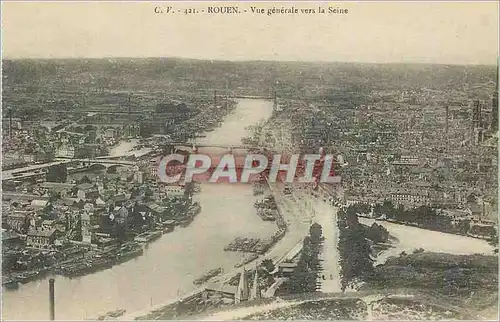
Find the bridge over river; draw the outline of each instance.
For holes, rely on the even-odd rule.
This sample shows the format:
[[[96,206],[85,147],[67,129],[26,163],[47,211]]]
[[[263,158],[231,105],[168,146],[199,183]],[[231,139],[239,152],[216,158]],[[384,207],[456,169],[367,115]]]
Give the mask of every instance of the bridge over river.
[[[63,320],[85,319],[98,316],[107,312],[122,308],[132,312],[151,307],[195,290],[193,281],[204,274],[209,270],[220,267],[226,272],[234,270],[234,266],[244,261],[244,256],[236,252],[227,252],[223,249],[237,237],[267,238],[276,231],[276,224],[262,220],[256,213],[254,206],[255,199],[250,184],[201,184],[201,191],[194,196],[201,206],[201,213],[186,228],[177,228],[149,245],[142,256],[109,269],[73,279],[56,276],[56,318]],[[200,144],[229,146],[241,144],[240,139],[249,135],[245,128],[271,116],[274,102],[268,100],[248,99],[239,99],[236,108],[224,118],[221,127],[209,132]],[[47,293],[48,280],[44,279],[21,285],[18,290],[4,291],[2,312],[4,320],[43,320],[49,317]]]
[[[98,158],[90,159],[66,158],[57,158],[56,161],[40,164],[31,165],[25,167],[2,171],[2,181],[9,180],[13,180],[26,178],[36,176],[44,175],[50,167],[61,165],[78,165],[83,167],[88,165],[99,164],[110,166],[133,166],[137,163],[133,161],[122,160],[116,159],[102,159]]]

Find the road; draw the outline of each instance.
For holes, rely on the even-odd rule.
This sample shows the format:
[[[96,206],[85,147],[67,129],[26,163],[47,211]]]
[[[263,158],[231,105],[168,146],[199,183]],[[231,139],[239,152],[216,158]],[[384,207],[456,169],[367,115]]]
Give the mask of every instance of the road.
[[[285,196],[283,193],[283,185],[279,183],[269,183],[270,190],[275,198],[278,209],[287,224],[287,231],[283,238],[274,245],[269,252],[258,258],[254,261],[248,264],[248,266],[252,266],[259,265],[263,260],[268,259],[272,260],[275,264],[281,262],[302,240],[308,233],[310,225],[309,220],[304,217],[304,213],[297,206],[291,196]],[[216,279],[215,281],[226,282],[242,269],[238,269],[227,273]]]
[[[320,291],[324,293],[340,292],[341,290],[340,266],[338,250],[338,244],[339,232],[337,224],[337,214],[338,208],[332,206],[327,202],[315,198],[314,205],[316,216],[315,218],[317,223],[321,225],[324,239],[322,251],[320,254],[320,259],[322,260],[321,287]]]
[[[278,209],[287,223],[287,231],[283,238],[276,243],[269,252],[246,265],[248,267],[254,267],[261,264],[264,259],[271,259],[275,263],[279,262],[287,256],[302,240],[308,234],[309,228],[309,219],[304,220],[304,214],[290,195],[286,197],[283,193],[284,186],[279,183],[270,183],[269,187],[275,198]],[[138,317],[144,316],[155,310],[161,309],[163,307],[203,291],[206,286],[205,285],[188,294],[137,312],[132,312],[119,318],[121,320],[133,320]],[[238,268],[225,273],[211,280],[209,284],[222,284],[226,283],[237,274],[241,272],[243,268]]]

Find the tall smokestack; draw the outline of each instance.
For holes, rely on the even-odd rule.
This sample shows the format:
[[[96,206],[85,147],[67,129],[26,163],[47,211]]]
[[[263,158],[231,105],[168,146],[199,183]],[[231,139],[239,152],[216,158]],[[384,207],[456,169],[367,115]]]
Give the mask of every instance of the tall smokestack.
[[[214,106],[217,106],[217,92],[218,91],[214,90]]]
[[[55,284],[54,286],[55,280],[56,279],[52,278],[49,281],[49,292],[50,310],[50,320],[55,320]]]

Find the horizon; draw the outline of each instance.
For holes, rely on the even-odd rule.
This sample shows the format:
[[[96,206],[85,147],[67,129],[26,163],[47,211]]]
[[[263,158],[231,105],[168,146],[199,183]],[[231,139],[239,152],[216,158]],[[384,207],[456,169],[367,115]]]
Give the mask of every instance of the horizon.
[[[204,62],[244,63],[281,63],[326,64],[341,64],[364,65],[427,65],[432,66],[436,65],[443,66],[453,66],[498,67],[500,62],[500,56],[496,63],[470,63],[466,64],[454,63],[430,62],[407,62],[403,61],[383,62],[348,61],[342,61],[300,60],[267,60],[263,59],[245,60],[210,59],[208,58],[195,58],[171,56],[132,57],[122,56],[112,56],[110,57],[21,57],[17,58],[7,57],[2,57],[2,61],[62,61],[105,60],[111,61],[112,60],[180,60]]]

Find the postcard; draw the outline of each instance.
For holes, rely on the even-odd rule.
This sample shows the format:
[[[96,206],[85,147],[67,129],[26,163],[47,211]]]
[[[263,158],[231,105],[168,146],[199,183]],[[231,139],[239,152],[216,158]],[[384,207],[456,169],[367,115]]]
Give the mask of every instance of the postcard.
[[[499,6],[497,1],[337,1],[333,2],[203,1],[2,1],[2,320],[450,320],[498,320],[498,91]]]

